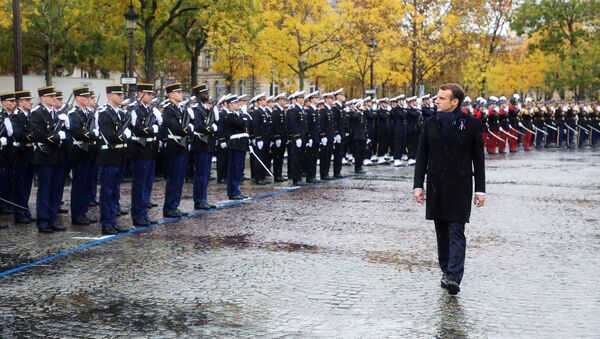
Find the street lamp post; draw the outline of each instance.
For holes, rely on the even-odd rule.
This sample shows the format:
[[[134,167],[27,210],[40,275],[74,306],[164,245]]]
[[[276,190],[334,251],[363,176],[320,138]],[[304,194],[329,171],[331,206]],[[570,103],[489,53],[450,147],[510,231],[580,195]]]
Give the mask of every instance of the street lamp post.
[[[129,43],[129,56],[128,73],[129,78],[134,78],[134,33],[136,25],[136,21],[138,16],[133,7],[131,0],[127,11],[124,15],[126,22],[126,28],[128,33]],[[129,90],[129,97],[133,99],[133,91]],[[127,88],[131,88],[130,84]]]
[[[14,85],[15,91],[19,91],[23,89],[23,78],[22,57],[21,34],[21,19],[20,0],[13,0],[13,29],[14,51]]]
[[[374,60],[375,52],[377,47],[377,43],[374,36],[371,36],[367,45],[369,49],[369,57],[371,58],[370,67],[370,90],[374,91]]]

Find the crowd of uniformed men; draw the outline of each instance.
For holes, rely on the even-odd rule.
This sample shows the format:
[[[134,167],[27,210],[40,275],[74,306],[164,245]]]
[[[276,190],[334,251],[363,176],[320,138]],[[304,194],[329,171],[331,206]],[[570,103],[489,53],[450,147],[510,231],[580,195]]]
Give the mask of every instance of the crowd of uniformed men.
[[[38,88],[39,104],[34,109],[30,90],[0,94],[2,106],[0,113],[0,199],[0,213],[13,214],[15,223],[36,223],[39,232],[48,233],[67,229],[57,223],[57,214],[70,212],[61,207],[66,176],[71,176],[70,206],[71,222],[76,225],[96,223],[87,211],[99,204],[102,234],[115,234],[133,229],[117,223],[117,217],[129,213],[120,206],[120,185],[126,172],[131,173],[131,216],[134,226],[146,226],[158,222],[149,218],[148,209],[156,206],[150,199],[154,180],[158,174],[166,179],[163,212],[164,218],[176,218],[185,215],[179,209],[183,185],[190,170],[193,178],[194,209],[213,209],[207,197],[213,157],[217,158],[216,177],[218,183],[226,183],[228,199],[236,200],[248,198],[239,191],[249,151],[252,181],[260,185],[287,181],[283,174],[284,159],[287,154],[287,175],[294,186],[317,182],[317,166],[320,180],[342,178],[342,166],[354,163],[356,174],[364,174],[363,165],[414,166],[420,131],[425,119],[436,115],[435,97],[362,98],[347,101],[343,89],[323,94],[298,92],[268,96],[264,92],[248,100],[246,95],[225,95],[214,104],[204,83],[193,87],[192,96],[185,100],[181,85],[177,83],[166,86],[166,100],[159,102],[152,84],[138,83],[135,100],[124,99],[122,85],[106,86],[107,104],[99,106],[94,92],[87,87],[76,87],[65,104],[62,92],[51,86]],[[463,102],[463,112],[483,120],[485,149],[491,154],[517,151],[520,145],[526,152],[535,147],[596,147],[600,134],[600,107],[596,104],[535,102],[528,97],[523,103],[516,93],[508,100],[504,97],[477,98],[474,104],[468,96]],[[35,171],[38,183],[35,219],[28,207]]]

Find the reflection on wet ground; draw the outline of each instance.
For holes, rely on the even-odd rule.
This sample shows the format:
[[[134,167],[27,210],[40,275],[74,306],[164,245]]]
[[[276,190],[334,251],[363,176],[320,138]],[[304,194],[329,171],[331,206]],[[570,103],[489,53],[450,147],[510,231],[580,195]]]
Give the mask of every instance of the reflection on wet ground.
[[[257,187],[245,183],[242,192],[256,196],[278,193],[116,238],[100,239],[99,226],[71,226],[65,234],[38,235],[32,226],[11,225],[9,229],[0,231],[0,273],[95,241],[99,243],[0,278],[0,332],[3,337],[309,337],[428,337],[451,338],[474,337],[550,337],[597,336],[600,331],[600,287],[596,282],[600,272],[600,228],[597,215],[600,202],[600,170],[598,153],[547,151],[488,158],[488,190],[486,208],[474,209],[471,222],[467,227],[468,253],[465,278],[460,296],[452,298],[440,288],[433,225],[424,220],[424,208],[412,201],[412,168],[368,167],[370,174],[288,191],[282,185]],[[211,183],[209,199],[224,205],[225,186]],[[191,212],[191,184],[186,184],[182,209]],[[162,182],[158,182],[152,199],[161,206],[164,187]],[[122,205],[129,205],[129,184],[125,184]],[[151,210],[152,217],[160,217],[159,208]],[[129,217],[122,217],[119,222],[130,223]]]

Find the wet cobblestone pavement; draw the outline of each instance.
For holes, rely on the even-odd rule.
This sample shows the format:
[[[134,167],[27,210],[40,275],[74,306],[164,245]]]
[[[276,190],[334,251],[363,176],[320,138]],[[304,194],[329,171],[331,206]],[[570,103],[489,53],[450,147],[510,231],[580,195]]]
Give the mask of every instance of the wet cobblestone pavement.
[[[261,198],[233,205],[225,199],[225,186],[211,182],[209,199],[223,208],[108,240],[100,240],[100,226],[69,226],[69,232],[38,236],[34,226],[13,225],[0,232],[0,273],[95,241],[102,242],[0,278],[0,334],[4,337],[261,337],[274,338],[369,337],[600,337],[600,152],[546,150],[487,158],[487,206],[474,211],[466,232],[468,245],[465,277],[460,295],[452,298],[440,287],[433,224],[424,220],[424,208],[412,201],[412,168],[368,167],[369,174],[298,189],[276,185],[256,187],[246,183],[241,192]],[[182,211],[192,211],[191,184],[186,184]],[[153,200],[162,205],[163,181],[155,185]],[[130,204],[126,183],[122,197],[123,206]],[[118,219],[124,224],[132,224],[128,215]],[[161,207],[150,210],[154,217],[159,217]],[[59,216],[66,224],[69,215]]]

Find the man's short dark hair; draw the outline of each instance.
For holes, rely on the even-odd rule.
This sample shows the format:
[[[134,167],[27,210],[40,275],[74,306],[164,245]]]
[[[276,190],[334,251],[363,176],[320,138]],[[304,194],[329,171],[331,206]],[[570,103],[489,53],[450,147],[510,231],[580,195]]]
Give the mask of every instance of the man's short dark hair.
[[[450,90],[452,94],[452,96],[451,100],[454,99],[458,99],[459,101],[458,106],[460,107],[465,97],[465,93],[464,90],[459,84],[455,83],[447,83],[440,86],[440,90]]]

